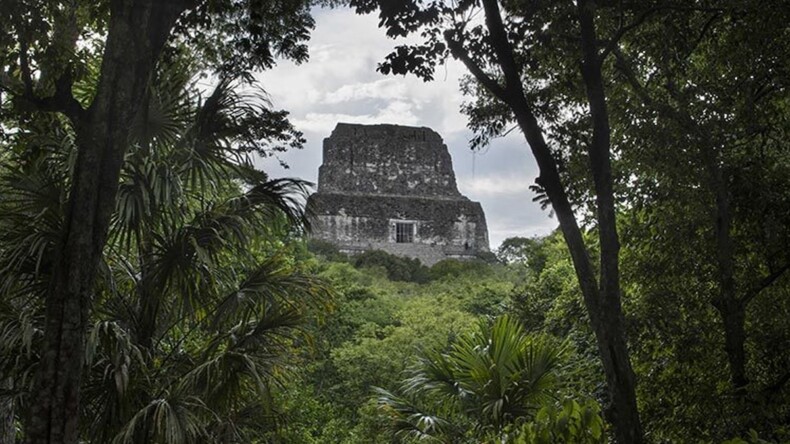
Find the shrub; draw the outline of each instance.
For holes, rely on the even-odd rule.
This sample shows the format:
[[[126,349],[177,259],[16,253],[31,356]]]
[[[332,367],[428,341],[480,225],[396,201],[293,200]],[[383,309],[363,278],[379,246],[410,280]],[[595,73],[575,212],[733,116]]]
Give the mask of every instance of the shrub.
[[[317,239],[308,239],[307,246],[308,251],[329,261],[338,262],[348,262],[349,259],[347,254],[340,252],[337,246],[330,242]]]
[[[421,283],[425,283],[431,280],[430,270],[417,259],[403,258],[378,250],[364,252],[354,258],[354,266],[358,268],[383,267],[387,272],[387,277],[393,281],[400,281]]]
[[[490,268],[488,264],[480,260],[463,261],[455,259],[445,259],[433,265],[430,270],[430,275],[433,280],[437,280],[448,276],[454,278],[469,275],[481,276],[490,273]]]

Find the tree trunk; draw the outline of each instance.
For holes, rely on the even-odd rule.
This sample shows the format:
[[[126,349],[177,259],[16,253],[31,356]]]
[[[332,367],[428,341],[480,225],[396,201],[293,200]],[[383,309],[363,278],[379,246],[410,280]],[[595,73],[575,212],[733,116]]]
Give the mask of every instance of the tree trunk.
[[[537,181],[545,191],[557,216],[570,254],[596,338],[607,381],[611,405],[609,418],[615,429],[616,441],[622,444],[641,443],[644,439],[636,403],[635,378],[630,363],[620,302],[619,267],[619,243],[616,228],[613,189],[610,160],[609,124],[597,50],[592,12],[584,0],[579,1],[579,14],[582,27],[582,47],[585,61],[583,69],[593,125],[594,139],[589,149],[590,165],[595,183],[601,253],[601,285],[599,286],[582,235],[558,172],[558,167],[528,102],[522,86],[521,68],[517,64],[503,24],[497,0],[483,0],[490,40],[505,79],[505,87],[490,77],[465,52],[459,42],[453,41],[451,32],[444,36],[453,55],[461,60],[482,85],[511,108],[537,162],[541,173]]]
[[[643,442],[642,431],[636,403],[635,380],[628,353],[619,294],[619,282],[609,277],[605,291],[603,285],[599,288],[582,236],[558,173],[557,168],[541,134],[536,134],[530,121],[534,121],[534,117],[530,115],[518,118],[519,124],[527,139],[539,164],[540,173],[539,182],[546,192],[552,204],[568,247],[597,342],[599,353],[606,377],[611,406],[608,410],[608,420],[614,425],[617,442],[622,444],[639,443]]]
[[[153,343],[153,339],[156,333],[160,301],[157,290],[158,286],[154,285],[154,275],[151,269],[151,262],[153,258],[153,245],[150,232],[146,232],[144,227],[137,235],[138,262],[140,273],[137,289],[138,303],[136,333],[137,345],[146,350],[151,350]]]
[[[614,426],[617,443],[642,443],[642,431],[636,404],[635,381],[627,349],[619,295],[619,282],[609,277],[605,291],[598,285],[582,235],[561,182],[557,168],[541,134],[533,129],[537,123],[531,114],[519,116],[517,119],[539,164],[540,173],[539,182],[548,195],[558,219],[569,250],[597,342],[599,353],[606,376],[611,405],[608,411],[608,418]],[[611,259],[601,257],[602,261]]]
[[[111,216],[114,209],[120,173],[129,135],[129,127],[147,90],[147,84],[157,59],[176,19],[186,6],[177,1],[160,2],[151,0],[116,0],[111,2],[111,11],[100,79],[94,101],[81,120],[73,122],[76,130],[78,151],[61,245],[49,294],[46,301],[46,315],[43,350],[34,388],[26,431],[27,443],[76,443],[78,439],[79,397],[85,350],[85,333],[88,325],[98,265],[101,259]]]
[[[14,379],[10,377],[0,381],[0,444],[14,444],[16,433],[15,425],[14,402],[13,397],[10,392],[14,389]]]
[[[583,58],[581,69],[592,122],[593,136],[588,150],[595,189],[599,241],[600,245],[600,320],[593,322],[606,374],[613,407],[610,411],[610,419],[615,426],[615,433],[618,443],[636,443],[644,441],[636,400],[635,377],[631,366],[627,344],[621,302],[619,271],[619,238],[616,226],[616,214],[611,167],[611,155],[610,126],[601,69],[602,60],[599,52],[594,20],[594,4],[585,0],[578,0],[577,5],[581,35],[581,46]]]
[[[745,343],[745,310],[750,300],[760,291],[775,281],[787,269],[784,268],[768,276],[752,291],[739,298],[735,284],[734,267],[734,252],[731,235],[731,213],[727,185],[714,151],[715,142],[711,140],[710,133],[699,125],[684,107],[675,108],[652,98],[641,86],[624,55],[619,51],[614,51],[618,59],[618,66],[633,89],[642,101],[669,116],[687,130],[689,134],[694,134],[701,149],[700,155],[708,174],[708,185],[715,198],[715,207],[713,211],[713,224],[715,236],[716,264],[718,275],[719,294],[713,297],[712,303],[722,318],[725,337],[725,349],[728,359],[731,382],[737,393],[742,393],[741,389],[747,385]],[[675,91],[669,90],[670,95],[676,95]]]
[[[742,389],[747,385],[745,343],[746,338],[745,327],[745,315],[746,303],[739,299],[735,283],[734,252],[731,234],[731,225],[732,219],[729,194],[726,179],[716,159],[712,147],[708,147],[703,154],[710,176],[710,185],[715,197],[714,222],[719,291],[718,295],[713,298],[713,305],[721,315],[724,328],[725,340],[725,349],[728,359],[731,382],[737,394],[744,394]]]
[[[746,338],[745,325],[745,306],[739,300],[732,298],[728,298],[717,302],[714,304],[721,316],[724,328],[725,338],[725,349],[728,359],[730,372],[731,382],[737,394],[744,394],[742,389],[748,385],[748,379],[746,376],[746,365],[745,342]]]

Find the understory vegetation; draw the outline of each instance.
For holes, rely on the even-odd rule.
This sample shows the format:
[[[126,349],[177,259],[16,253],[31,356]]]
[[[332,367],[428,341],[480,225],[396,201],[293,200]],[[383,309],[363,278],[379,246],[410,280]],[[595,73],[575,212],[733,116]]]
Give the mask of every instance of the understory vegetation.
[[[276,434],[284,442],[323,443],[418,442],[450,442],[599,443],[612,438],[601,405],[606,396],[605,381],[597,354],[595,339],[587,321],[572,265],[559,232],[543,238],[509,238],[499,250],[499,262],[446,260],[404,279],[401,271],[416,262],[380,252],[348,257],[321,243],[311,243],[311,266],[335,288],[334,311],[309,327],[316,341],[297,361],[302,372],[277,392],[285,427]],[[631,292],[625,299],[630,337],[638,338],[631,349],[640,384],[639,398],[648,436],[655,442],[786,442],[787,391],[780,389],[764,398],[772,387],[754,385],[752,391],[739,398],[729,391],[723,341],[718,320],[706,306],[665,307],[672,312],[683,311],[683,318],[655,318],[651,299]],[[787,290],[779,288],[773,311],[761,320],[750,319],[750,325],[776,325],[772,339],[761,344],[765,336],[750,342],[750,349],[769,353],[768,346],[789,340],[783,325],[789,302],[780,295]],[[673,331],[687,322],[694,322],[693,333],[678,338]],[[789,358],[784,350],[775,350],[771,361]],[[754,373],[755,377],[771,380],[774,375]],[[744,410],[742,402],[749,402],[752,409]]]

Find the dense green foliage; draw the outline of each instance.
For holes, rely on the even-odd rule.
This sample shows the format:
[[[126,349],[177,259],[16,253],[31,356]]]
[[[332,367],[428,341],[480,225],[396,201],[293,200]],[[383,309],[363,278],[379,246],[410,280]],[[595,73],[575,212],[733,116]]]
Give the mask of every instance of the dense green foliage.
[[[282,115],[269,111],[258,98],[238,95],[232,82],[221,81],[204,100],[192,81],[186,60],[158,73],[146,116],[134,125],[135,145],[127,156],[108,245],[104,255],[88,333],[82,416],[82,437],[88,442],[255,442],[279,424],[271,400],[272,386],[286,377],[293,342],[303,336],[303,317],[328,303],[329,289],[292,257],[288,239],[302,230],[303,216],[296,199],[305,193],[304,183],[292,180],[270,180],[251,165],[250,151],[267,149],[268,141],[259,126],[248,123],[264,115],[281,122],[283,129],[274,144],[300,139]],[[0,259],[2,299],[0,314],[2,376],[10,381],[8,390],[18,408],[16,417],[21,419],[27,405],[36,401],[31,394],[30,373],[36,368],[42,340],[43,300],[51,282],[57,251],[58,229],[63,223],[69,161],[75,151],[71,129],[58,119],[48,119],[28,125],[11,138],[0,173]]]
[[[357,268],[364,267],[380,267],[387,271],[387,276],[390,280],[421,283],[427,282],[430,278],[428,269],[415,259],[397,257],[381,251],[367,251],[354,258],[354,264]]]
[[[494,275],[484,281],[473,279],[442,279],[423,284],[389,280],[384,267],[363,267],[358,270],[348,263],[329,262],[320,264],[322,277],[333,283],[336,290],[335,311],[326,318],[325,322],[314,326],[315,350],[305,356],[307,371],[300,382],[295,382],[300,397],[292,409],[282,413],[294,422],[287,426],[289,442],[345,442],[350,443],[381,442],[389,422],[377,414],[372,387],[394,387],[418,350],[433,347],[473,327],[476,317],[471,311],[482,306],[501,313],[514,285]],[[315,409],[304,409],[303,405],[313,405]],[[286,390],[286,398],[293,396],[290,390]]]
[[[277,56],[306,61],[306,40],[313,25],[308,1],[113,0],[109,1],[2,0],[4,25],[0,31],[0,147],[3,151],[2,230],[9,233],[0,245],[3,314],[32,327],[4,329],[8,343],[21,336],[26,347],[11,343],[4,353],[2,385],[21,397],[21,413],[4,391],[0,441],[13,441],[15,418],[22,418],[27,443],[78,443],[84,436],[103,443],[112,438],[138,442],[215,440],[248,440],[246,424],[262,412],[246,410],[254,386],[261,395],[276,372],[266,365],[280,355],[278,341],[256,362],[268,338],[283,339],[296,325],[294,314],[303,303],[282,302],[320,294],[303,278],[269,292],[262,283],[300,273],[295,264],[263,259],[277,256],[262,236],[271,242],[301,228],[301,209],[294,206],[293,193],[303,193],[302,185],[292,181],[271,182],[251,167],[251,155],[301,146],[302,139],[280,112],[269,110],[262,95],[244,104],[230,87],[238,78],[251,82],[251,71],[272,67]],[[181,52],[190,54],[202,74],[217,73],[217,89],[202,101],[200,89],[168,71],[179,69]],[[118,326],[101,329],[121,345],[122,356],[97,362],[91,339],[98,320]],[[115,392],[97,394],[108,402],[95,402],[93,365],[105,365],[104,379],[114,374]],[[222,294],[243,295],[247,283],[270,300],[225,305]],[[141,393],[126,389],[127,383],[139,381],[127,372],[135,363],[144,375]],[[199,329],[214,328],[197,351],[186,347]],[[216,377],[229,377],[229,384],[217,381],[218,397],[205,387]],[[31,346],[29,331],[37,332],[35,347]],[[27,361],[15,359],[24,349]]]
[[[281,402],[282,416],[289,419],[277,436],[286,442],[314,443],[333,442],[352,443],[401,442],[411,435],[397,433],[397,422],[392,421],[392,409],[380,403],[376,390],[398,391],[403,380],[449,344],[460,344],[463,338],[482,338],[477,330],[487,331],[494,318],[517,311],[527,287],[544,285],[543,293],[534,295],[546,306],[553,305],[555,288],[535,281],[539,273],[521,265],[508,266],[475,262],[444,261],[426,269],[431,279],[423,284],[390,279],[388,275],[402,268],[403,263],[383,252],[375,253],[386,265],[357,265],[356,257],[344,257],[328,246],[312,243],[311,250],[321,251],[317,264],[321,277],[332,283],[336,293],[333,312],[313,327],[314,349],[304,354],[301,377],[285,385],[275,398]],[[543,395],[526,390],[522,393],[534,402],[526,406],[514,401],[512,409],[527,409],[524,416],[507,414],[508,422],[499,426],[499,434],[513,439],[530,439],[536,432],[540,436],[602,436],[604,424],[595,418],[599,409],[593,401],[573,404],[573,399],[592,399],[600,389],[601,379],[594,354],[584,347],[590,347],[589,329],[577,335],[585,338],[565,343],[551,386]],[[454,442],[464,436],[472,442],[494,438],[494,430],[482,426],[486,420],[473,411],[453,414]],[[507,321],[510,327],[524,332],[510,337],[526,341],[534,332],[553,351],[564,342],[564,333],[553,334],[540,323],[529,321],[524,315]],[[578,310],[578,293],[573,293],[573,276],[566,274],[554,280],[565,280],[571,302],[556,302],[555,315],[571,322],[567,303],[575,303]],[[556,236],[546,242],[545,254],[567,262]],[[557,424],[557,418],[572,410],[585,413],[583,422]],[[583,320],[576,320],[573,325],[583,325]],[[598,426],[600,434],[590,432]]]
[[[495,439],[486,428],[486,413],[455,410],[464,404],[435,400],[442,385],[427,383],[426,369],[433,369],[436,381],[448,381],[435,372],[454,368],[447,363],[464,339],[474,337],[477,323],[486,325],[507,312],[517,317],[526,335],[551,339],[554,344],[565,343],[566,352],[557,372],[558,385],[552,396],[499,433],[509,442],[599,442],[610,431],[597,404],[606,396],[603,374],[570,259],[559,232],[544,238],[507,240],[500,252],[521,257],[508,265],[450,261],[438,263],[429,269],[432,280],[421,284],[388,279],[388,265],[399,271],[403,264],[390,256],[383,265],[354,267],[357,262],[323,245],[317,266],[338,291],[334,312],[313,329],[316,340],[314,352],[303,355],[305,372],[279,395],[284,415],[293,420],[279,436],[287,442],[340,442],[344,443],[407,442],[419,435],[442,442],[484,442]],[[716,443],[742,436],[733,442],[786,442],[786,422],[781,416],[786,404],[780,393],[771,397],[770,411],[753,404],[752,411],[739,408],[734,399],[723,402],[717,393],[727,393],[728,377],[716,313],[699,302],[679,300],[678,305],[665,305],[639,283],[662,275],[646,270],[635,277],[631,267],[648,262],[637,256],[651,251],[637,243],[624,245],[627,320],[639,386],[639,398],[647,429],[655,442],[682,442],[692,437],[703,442]],[[769,343],[782,344],[786,329],[787,299],[773,300],[774,310],[752,314],[766,324],[759,335]],[[777,349],[761,363],[767,366],[788,357],[785,349]],[[666,292],[687,285],[668,275],[662,281]],[[764,425],[743,429],[736,426],[746,414]],[[415,387],[418,379],[429,387],[425,395]],[[772,291],[787,292],[781,284]],[[482,408],[483,401],[470,404]]]
[[[513,439],[511,428],[536,418],[542,407],[550,405],[558,396],[560,368],[564,359],[565,346],[546,337],[525,334],[523,327],[518,320],[505,315],[497,318],[492,325],[481,319],[477,329],[461,335],[440,349],[431,349],[423,351],[395,392],[379,389],[379,403],[392,417],[397,435],[405,435],[420,439],[430,437],[449,442],[476,442],[482,439],[499,441]],[[602,428],[597,428],[596,437],[602,439]]]
[[[439,63],[451,57],[461,61],[471,74],[461,87],[470,100],[462,107],[474,132],[473,147],[520,128],[540,166],[535,199],[555,210],[572,257],[587,310],[578,309],[578,293],[565,260],[535,256],[537,264],[548,264],[516,305],[528,321],[563,334],[573,335],[580,346],[589,339],[588,322],[599,340],[599,348],[580,347],[603,360],[612,397],[608,420],[616,425],[624,402],[618,406],[604,341],[611,337],[595,318],[606,301],[616,301],[608,321],[615,331],[614,320],[624,319],[629,348],[625,354],[636,374],[639,417],[630,422],[632,437],[618,436],[621,442],[644,440],[660,442],[715,441],[748,434],[779,441],[788,439],[788,297],[790,187],[788,129],[790,10],[784,2],[728,1],[563,2],[497,1],[442,2],[353,0],[359,12],[376,13],[389,36],[421,36],[397,48],[378,66],[381,73],[412,74],[430,81]],[[537,248],[534,239],[510,239],[503,244],[500,260],[529,265],[522,256]],[[620,286],[596,304],[588,301],[599,283],[602,292]],[[578,220],[584,228],[584,248],[570,225]],[[555,290],[553,297],[534,297],[545,284]],[[552,316],[557,306],[570,310],[570,319]],[[598,279],[578,263],[597,268]],[[585,257],[599,257],[601,262],[587,265]]]
[[[398,47],[378,68],[385,73],[413,73],[429,81],[440,61],[455,56],[475,72],[461,84],[474,148],[508,132],[527,108],[545,136],[545,161],[553,165],[584,251],[571,258],[567,229],[543,237],[506,239],[497,251],[473,261],[446,260],[430,266],[375,250],[349,257],[327,243],[305,240],[308,224],[301,206],[307,184],[298,180],[273,180],[253,166],[255,158],[303,145],[302,134],[258,92],[243,94],[255,70],[271,67],[278,56],[305,62],[308,31],[314,25],[307,0],[118,1],[2,0],[8,24],[0,33],[0,443],[27,438],[36,425],[45,442],[128,443],[506,443],[600,443],[615,438],[617,430],[601,338],[584,286],[600,290],[607,275],[615,320],[627,339],[626,356],[635,373],[639,429],[649,443],[790,443],[790,8],[779,0],[597,2],[352,0],[360,12],[380,11],[381,23],[393,37],[422,31],[423,43]],[[600,141],[604,126],[612,189],[602,191],[587,148]],[[590,89],[589,52],[600,77],[599,96],[590,100]],[[532,187],[544,209],[552,204],[545,180]],[[215,74],[214,88],[204,92],[196,80]],[[36,419],[36,407],[60,403]],[[42,380],[36,374],[58,375],[57,384]],[[607,203],[613,220],[597,215]]]

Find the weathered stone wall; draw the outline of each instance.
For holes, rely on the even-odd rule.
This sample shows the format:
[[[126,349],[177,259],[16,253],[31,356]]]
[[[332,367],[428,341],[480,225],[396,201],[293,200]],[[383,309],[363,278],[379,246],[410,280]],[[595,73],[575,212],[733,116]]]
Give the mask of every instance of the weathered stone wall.
[[[315,227],[315,237],[330,241],[334,240],[361,245],[371,242],[394,242],[394,223],[399,222],[415,223],[414,243],[422,243],[432,245],[448,245],[476,249],[480,247],[488,248],[486,223],[479,203],[460,199],[454,200],[401,196],[387,196],[326,193],[318,193],[311,196],[311,209],[319,211],[319,227]]]
[[[324,140],[323,163],[319,170],[319,192],[345,192],[429,196],[449,198],[461,197],[457,187],[449,153],[440,136],[429,128],[417,128],[392,125],[362,125],[339,123],[329,138]]]
[[[319,171],[319,189],[308,200],[308,209],[313,215],[313,236],[336,244],[340,249],[351,253],[374,249],[419,259],[429,265],[446,258],[470,258],[489,248],[486,221],[480,204],[469,200],[458,192],[449,152],[438,134],[427,128],[417,128],[392,125],[357,125],[340,123],[324,143],[324,162]],[[413,238],[408,242],[397,242],[396,227],[398,223],[412,224]]]

